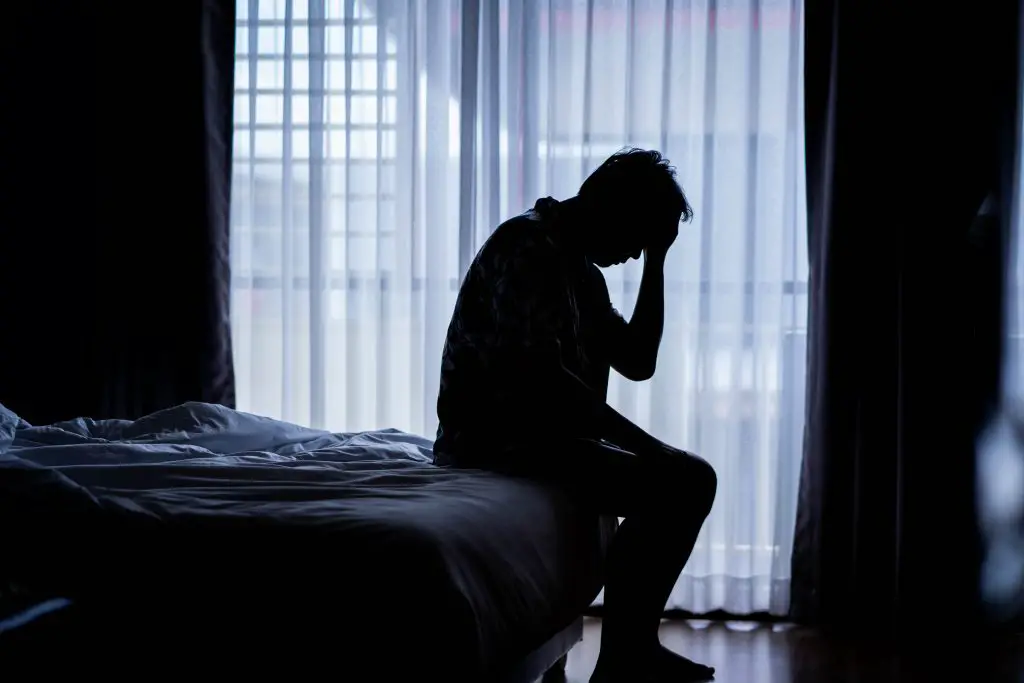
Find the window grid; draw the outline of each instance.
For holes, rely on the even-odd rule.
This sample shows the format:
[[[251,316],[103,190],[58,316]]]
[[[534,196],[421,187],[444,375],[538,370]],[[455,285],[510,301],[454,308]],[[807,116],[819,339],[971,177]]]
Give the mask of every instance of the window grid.
[[[251,255],[244,269],[254,276],[281,268],[278,255],[270,252],[281,239],[279,222],[287,205],[292,208],[292,240],[309,240],[309,173],[324,173],[326,204],[345,207],[319,229],[330,245],[358,240],[392,241],[396,226],[378,220],[379,229],[347,229],[345,218],[356,204],[375,215],[392,214],[387,205],[398,205],[394,187],[397,134],[397,46],[389,40],[380,51],[377,22],[358,1],[353,3],[354,17],[345,17],[346,0],[327,1],[324,18],[308,18],[303,2],[292,5],[293,16],[286,20],[284,0],[260,1],[258,17],[248,17],[250,3],[240,3],[236,45],[235,132],[236,202],[249,206],[236,214],[235,229],[249,243]],[[337,273],[345,267],[332,262],[327,272]],[[321,49],[314,54],[310,48],[318,42]],[[287,103],[291,121],[284,121]],[[366,188],[368,175],[372,175],[372,187]],[[256,251],[268,251],[263,258]]]

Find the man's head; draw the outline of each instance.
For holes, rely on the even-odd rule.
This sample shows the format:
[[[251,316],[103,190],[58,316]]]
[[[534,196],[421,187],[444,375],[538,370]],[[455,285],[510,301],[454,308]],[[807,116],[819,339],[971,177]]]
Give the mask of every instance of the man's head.
[[[616,153],[608,159],[585,180],[578,194],[581,209],[579,234],[588,257],[598,266],[605,267],[639,257],[644,250],[654,244],[670,244],[681,220],[690,220],[693,211],[675,177],[675,170],[658,151],[629,148]]]

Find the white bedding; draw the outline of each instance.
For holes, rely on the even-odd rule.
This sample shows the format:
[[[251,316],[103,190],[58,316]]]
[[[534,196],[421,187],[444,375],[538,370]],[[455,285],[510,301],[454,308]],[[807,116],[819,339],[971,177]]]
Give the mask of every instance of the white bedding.
[[[0,533],[7,540],[0,570],[70,597],[110,596],[126,591],[208,596],[232,591],[292,596],[294,602],[313,599],[321,611],[397,610],[425,616],[423,637],[471,654],[479,666],[538,644],[588,604],[598,592],[598,567],[612,527],[582,513],[557,493],[530,483],[481,472],[434,467],[428,439],[392,430],[336,435],[206,404],[190,403],[134,421],[80,419],[34,428],[0,405]],[[273,604],[292,604],[282,597]]]

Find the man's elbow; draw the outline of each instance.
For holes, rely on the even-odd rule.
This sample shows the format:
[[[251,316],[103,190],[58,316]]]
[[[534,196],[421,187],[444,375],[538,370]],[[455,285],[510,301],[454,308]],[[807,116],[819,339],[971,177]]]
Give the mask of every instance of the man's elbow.
[[[641,382],[649,380],[654,376],[656,369],[656,360],[650,361],[642,361],[631,363],[628,366],[621,369],[620,373],[628,379],[637,382]]]
[[[651,380],[656,373],[656,361],[651,362],[642,366],[641,366],[637,374],[637,378],[633,381],[638,381],[638,382]]]
[[[658,355],[658,348],[648,343],[642,343],[638,340],[631,340],[620,345],[613,351],[612,356],[616,361],[611,364],[619,374],[632,381],[639,382],[650,380],[655,373]]]

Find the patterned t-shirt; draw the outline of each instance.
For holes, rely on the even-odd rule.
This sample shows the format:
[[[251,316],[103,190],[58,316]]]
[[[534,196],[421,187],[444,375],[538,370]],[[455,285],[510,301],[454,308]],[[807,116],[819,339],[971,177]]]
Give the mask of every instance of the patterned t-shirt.
[[[608,343],[626,324],[610,303],[607,287],[599,270],[579,252],[562,242],[558,224],[558,201],[548,198],[539,200],[533,209],[500,225],[483,246],[472,263],[460,289],[444,346],[438,402],[439,426],[434,451],[437,464],[475,464],[512,447],[528,444],[555,429],[564,435],[567,429],[580,429],[570,417],[571,406],[559,392],[559,374],[568,369],[602,398],[606,396],[609,372]]]

